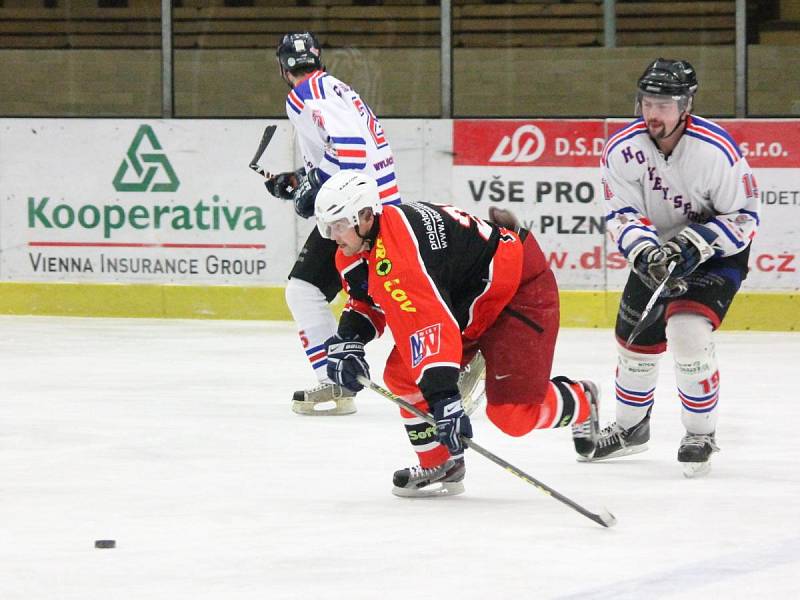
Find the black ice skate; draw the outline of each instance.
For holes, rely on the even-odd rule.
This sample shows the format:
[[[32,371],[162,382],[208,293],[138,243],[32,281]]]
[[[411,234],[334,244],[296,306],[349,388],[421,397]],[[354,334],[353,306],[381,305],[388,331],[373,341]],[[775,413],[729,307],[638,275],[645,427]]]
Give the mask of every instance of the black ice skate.
[[[457,495],[464,492],[463,480],[465,475],[465,465],[463,456],[456,459],[450,458],[442,465],[432,468],[424,468],[418,465],[396,471],[393,477],[393,494],[402,497],[426,497],[450,495]]]
[[[579,455],[577,460],[586,462],[603,460],[635,454],[647,451],[650,434],[649,423],[650,419],[649,409],[644,419],[634,426],[626,430],[622,428],[615,422],[607,426],[600,431],[595,447],[594,453],[591,457]]]
[[[715,433],[707,434],[694,434],[687,432],[681,442],[678,452],[678,461],[682,464],[684,477],[691,478],[706,475],[710,470],[710,456],[719,450],[715,440]]]
[[[307,390],[299,390],[294,392],[292,400],[292,411],[298,414],[319,416],[332,415],[345,415],[355,413],[356,409],[354,401],[355,393],[343,387],[333,383],[322,383]]]
[[[590,381],[581,381],[589,403],[590,409],[589,417],[582,423],[577,425],[572,425],[572,434],[575,450],[581,458],[578,460],[592,460],[600,434],[599,427],[599,394],[597,385]]]

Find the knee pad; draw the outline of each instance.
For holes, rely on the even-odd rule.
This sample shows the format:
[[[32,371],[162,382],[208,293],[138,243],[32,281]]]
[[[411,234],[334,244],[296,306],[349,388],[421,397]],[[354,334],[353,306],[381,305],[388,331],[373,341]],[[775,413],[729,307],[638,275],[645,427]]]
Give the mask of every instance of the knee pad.
[[[716,371],[714,345],[712,339],[713,326],[708,319],[700,315],[688,313],[679,313],[669,318],[666,325],[667,344],[673,355],[677,369],[683,374],[697,374]]]
[[[617,377],[625,379],[630,378],[648,380],[657,380],[659,364],[662,354],[647,354],[634,352],[618,344],[618,370]]]

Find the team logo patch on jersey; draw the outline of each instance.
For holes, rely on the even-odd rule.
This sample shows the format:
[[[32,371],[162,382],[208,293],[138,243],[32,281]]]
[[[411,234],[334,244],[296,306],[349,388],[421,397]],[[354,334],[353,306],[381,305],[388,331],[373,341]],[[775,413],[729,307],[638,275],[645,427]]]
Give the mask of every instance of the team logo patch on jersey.
[[[375,270],[377,275],[381,276],[385,276],[390,273],[392,268],[392,262],[388,259],[383,259],[377,263]]]
[[[441,332],[441,323],[426,327],[417,331],[410,336],[410,342],[412,358],[412,367],[416,367],[425,359],[438,354],[440,350]]]
[[[325,124],[323,116],[320,110],[312,110],[312,120],[317,127],[321,129],[325,129]]]

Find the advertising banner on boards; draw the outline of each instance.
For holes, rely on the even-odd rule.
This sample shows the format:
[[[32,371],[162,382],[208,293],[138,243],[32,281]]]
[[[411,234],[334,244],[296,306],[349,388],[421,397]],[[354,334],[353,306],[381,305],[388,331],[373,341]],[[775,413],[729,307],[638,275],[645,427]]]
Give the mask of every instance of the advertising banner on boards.
[[[265,123],[253,121],[188,121],[4,119],[0,152],[0,224],[0,277],[1,281],[155,283],[264,285],[283,283],[295,257],[295,216],[291,204],[267,196],[261,178],[247,167],[260,140]],[[268,149],[269,170],[286,170],[292,165],[290,125],[281,123]]]
[[[629,120],[455,120],[453,126],[453,188],[460,207],[484,217],[492,205],[512,210],[537,237],[563,289],[621,289],[627,276],[627,264],[623,257],[607,244],[604,233],[605,214],[598,161],[606,138]],[[718,120],[739,143],[741,151],[753,168],[761,195],[761,224],[750,259],[751,270],[743,288],[763,290],[792,290],[800,287],[800,120]]]

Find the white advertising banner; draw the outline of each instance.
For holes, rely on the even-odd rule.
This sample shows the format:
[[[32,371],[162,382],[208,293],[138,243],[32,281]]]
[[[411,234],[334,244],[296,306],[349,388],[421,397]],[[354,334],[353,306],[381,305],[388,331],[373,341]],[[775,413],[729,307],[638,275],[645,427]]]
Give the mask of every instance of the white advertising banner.
[[[598,164],[605,138],[628,121],[579,120],[458,120],[453,122],[453,190],[459,206],[479,216],[485,216],[492,205],[512,210],[536,236],[545,253],[562,289],[622,289],[627,277],[627,263],[621,255],[608,246],[604,233],[603,197]],[[750,273],[743,288],[754,290],[797,290],[800,283],[800,120],[720,120],[737,141],[754,170],[761,193],[761,224],[750,258]]]
[[[54,281],[258,285],[283,283],[294,260],[296,218],[291,204],[268,197],[261,177],[247,168],[267,123],[259,121],[172,121],[74,119],[3,119],[0,128],[0,281],[50,282]],[[293,140],[288,122],[280,122],[265,156],[272,171],[291,169]]]
[[[0,281],[55,282],[173,283],[207,285],[283,285],[312,224],[295,216],[291,203],[268,197],[261,178],[248,168],[267,121],[244,120],[0,119]],[[387,120],[385,124],[396,158],[401,193],[404,199],[452,203],[483,217],[492,205],[511,209],[538,238],[563,289],[622,289],[627,273],[626,260],[607,246],[598,162],[605,138],[626,121],[586,120],[412,120]],[[800,289],[800,120],[720,120],[733,135],[754,169],[761,193],[761,227],[754,242],[745,289],[782,291]],[[260,163],[270,172],[289,170],[300,164],[289,122],[279,119],[276,132]]]

